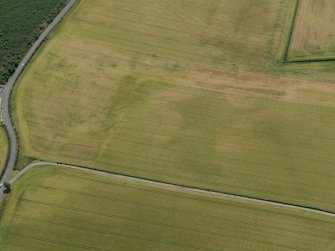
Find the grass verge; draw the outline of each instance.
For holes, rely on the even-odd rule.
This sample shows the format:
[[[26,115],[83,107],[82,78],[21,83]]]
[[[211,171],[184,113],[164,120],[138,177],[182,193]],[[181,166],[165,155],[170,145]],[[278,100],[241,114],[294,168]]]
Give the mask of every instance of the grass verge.
[[[2,174],[4,170],[6,163],[8,152],[9,145],[8,143],[8,139],[5,128],[4,127],[0,127],[0,174]]]

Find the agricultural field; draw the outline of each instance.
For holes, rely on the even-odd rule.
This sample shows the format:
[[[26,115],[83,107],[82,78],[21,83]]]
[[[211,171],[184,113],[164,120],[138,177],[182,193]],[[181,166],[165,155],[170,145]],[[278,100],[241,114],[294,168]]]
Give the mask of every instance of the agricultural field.
[[[60,9],[62,9],[68,0],[24,0],[16,1],[0,0],[0,80],[0,84],[5,84],[10,76],[15,70],[21,59],[28,49],[46,26],[56,16]]]
[[[4,127],[0,127],[0,174],[2,173],[5,166],[6,161],[8,152],[8,139]]]
[[[316,1],[312,0],[300,0],[298,8],[289,53],[289,57],[292,59],[310,59],[331,58],[335,58],[335,28],[333,24],[335,23],[335,2],[331,0],[320,0]]]
[[[274,251],[289,250],[332,250],[335,246],[334,238],[335,232],[335,218],[306,213],[302,215],[295,210],[262,205],[222,198],[182,192],[131,181],[124,181],[120,179],[89,174],[77,171],[44,167],[29,172],[16,183],[7,203],[1,222],[0,234],[1,238],[1,250],[21,251],[56,250],[164,250],[203,250],[207,251],[224,250],[270,250]]]
[[[74,164],[162,181],[262,198],[330,210],[335,210],[334,192],[335,134],[335,90],[332,84],[257,72],[257,67],[265,67],[275,61],[283,27],[277,24],[286,20],[282,1],[257,0],[253,1],[154,0],[96,1],[82,0],[76,8],[40,51],[17,85],[14,95],[14,112],[21,142],[21,159],[34,158],[51,161]]]

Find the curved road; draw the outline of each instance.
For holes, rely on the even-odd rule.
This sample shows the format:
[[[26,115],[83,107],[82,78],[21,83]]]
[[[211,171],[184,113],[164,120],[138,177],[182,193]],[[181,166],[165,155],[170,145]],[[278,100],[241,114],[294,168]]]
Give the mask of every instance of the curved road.
[[[290,204],[281,202],[271,201],[263,199],[237,195],[221,192],[205,190],[197,188],[189,187],[180,185],[161,182],[147,179],[128,176],[115,173],[100,171],[92,169],[71,165],[46,162],[36,162],[28,165],[13,178],[10,181],[9,178],[14,169],[17,155],[17,139],[14,127],[10,117],[9,104],[11,92],[15,83],[29,61],[37,50],[53,29],[64,17],[71,9],[78,0],[70,0],[69,2],[53,21],[43,32],[38,39],[33,45],[23,59],[13,75],[6,84],[3,94],[2,113],[4,124],[5,124],[10,142],[10,150],[7,165],[3,175],[1,179],[1,183],[8,182],[12,184],[16,182],[17,179],[34,167],[51,166],[62,168],[69,168],[91,173],[113,177],[125,180],[129,180],[172,189],[189,192],[205,194],[213,196],[229,198],[247,202],[259,203],[264,204],[292,209],[329,216],[335,216],[335,212],[331,212],[319,209]],[[3,192],[4,188],[0,187],[0,203],[4,196]]]
[[[34,43],[22,60],[11,77],[6,84],[3,94],[2,109],[2,116],[4,124],[5,124],[10,143],[9,153],[5,170],[1,178],[1,183],[7,182],[11,174],[14,169],[17,156],[17,139],[14,127],[11,120],[10,115],[9,105],[11,92],[15,83],[29,61],[50,33],[55,27],[64,17],[71,9],[75,4],[77,0],[70,0],[70,1],[48,26]],[[0,200],[1,202],[3,191],[3,186],[0,190]]]
[[[175,184],[156,181],[151,180],[143,178],[134,177],[111,172],[92,169],[73,165],[56,163],[50,162],[42,162],[37,162],[31,163],[24,168],[20,171],[10,180],[10,184],[14,184],[19,178],[33,168],[47,166],[51,166],[59,168],[73,169],[85,172],[117,178],[123,180],[130,181],[134,181],[150,185],[177,190],[184,192],[188,192],[208,195],[213,196],[233,199],[246,202],[250,202],[269,205],[273,206],[280,207],[302,211],[322,215],[335,217],[335,212],[333,212],[296,205],[285,203],[250,197],[237,195],[228,193],[207,190]]]

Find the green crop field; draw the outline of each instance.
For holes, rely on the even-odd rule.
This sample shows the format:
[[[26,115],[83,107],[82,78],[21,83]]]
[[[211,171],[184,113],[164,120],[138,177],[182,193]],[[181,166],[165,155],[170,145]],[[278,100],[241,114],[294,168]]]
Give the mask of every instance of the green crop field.
[[[5,129],[2,127],[0,127],[0,175],[2,172],[4,167],[5,167],[8,151],[8,140]]]
[[[37,38],[41,32],[46,26],[56,15],[68,0],[24,0],[16,1],[0,0],[0,84],[5,84],[10,75],[14,72],[21,59],[28,49]]]
[[[18,251],[71,250],[122,250],[283,251],[335,251],[335,217],[289,208],[291,204],[335,213],[335,84],[334,62],[288,63],[298,52],[313,52],[318,45],[321,51],[330,51],[334,41],[324,35],[333,33],[331,10],[320,6],[335,6],[328,0],[313,1],[275,0],[80,0],[74,9],[53,32],[31,61],[15,86],[10,106],[19,140],[17,169],[34,159],[64,163],[179,185],[179,189],[121,178],[47,166],[31,170],[18,180],[1,208],[0,233],[0,250]],[[251,200],[190,192],[181,186],[187,186],[261,199],[258,204]],[[47,24],[31,18],[24,30],[35,27],[33,37]],[[16,45],[20,54],[32,43],[22,32],[23,47]],[[56,10],[67,1],[48,1],[49,10]],[[9,63],[19,56],[7,48]],[[12,70],[2,67],[0,60],[0,73],[5,75]],[[268,205],[265,200],[281,202],[282,206]],[[4,25],[0,23],[0,47],[3,37]],[[38,15],[52,12],[36,8]],[[13,8],[14,2],[6,4],[6,8]],[[11,33],[11,39],[21,37]]]
[[[335,29],[333,24],[335,21],[335,2],[331,0],[320,0],[316,1],[312,0],[301,0],[298,7],[297,16],[292,36],[292,40],[289,53],[289,59],[310,59],[333,58],[335,57]]]
[[[333,194],[327,191],[334,189],[332,165],[335,160],[332,154],[334,145],[334,130],[330,125],[334,123],[334,89],[329,85],[322,85],[289,78],[282,78],[241,71],[227,71],[224,67],[232,62],[247,65],[241,61],[254,57],[259,50],[271,50],[273,43],[275,21],[281,18],[281,6],[278,2],[260,1],[254,11],[261,7],[271,9],[266,19],[262,16],[242,28],[230,27],[229,34],[244,43],[234,50],[235,43],[223,40],[222,53],[221,59],[216,61],[218,48],[212,44],[221,37],[212,37],[224,28],[219,22],[226,22],[225,28],[236,25],[237,18],[244,20],[253,13],[252,5],[241,1],[229,1],[214,8],[210,4],[198,0],[194,8],[178,8],[179,0],[170,5],[166,0],[155,5],[152,1],[133,2],[129,1],[94,1],[82,1],[73,14],[46,46],[23,77],[16,92],[16,113],[22,141],[22,151],[25,156],[83,165],[166,181],[320,207],[334,210]],[[205,21],[210,9],[223,8],[209,26]],[[203,32],[210,32],[205,37],[207,44],[194,39],[202,29],[194,29],[196,24],[204,25]],[[174,22],[180,22],[190,16],[194,17],[176,32]],[[250,31],[257,38],[262,37],[262,43],[245,38],[251,36]],[[238,53],[241,46],[246,50],[242,53]],[[244,13],[245,17],[239,17],[236,13]],[[155,17],[160,10],[162,18]],[[258,60],[267,60],[262,55]]]
[[[17,85],[13,102],[21,145],[21,159],[32,157],[51,161],[75,164],[163,181],[280,201],[335,211],[334,191],[335,135],[335,90],[332,84],[305,80],[297,77],[262,73],[257,69],[269,67],[275,60],[282,43],[280,33],[286,26],[288,2],[260,0],[254,1],[153,0],[97,1],[82,1],[42,49]],[[287,68],[297,70],[294,65]]]
[[[227,250],[231,251],[250,250],[269,250],[273,251],[292,250],[306,251],[311,250],[334,250],[335,218],[300,212],[294,210],[245,202],[178,191],[147,185],[132,181],[127,181],[69,170],[44,167],[31,171],[18,181],[8,201],[1,222],[0,234],[1,250],[19,251],[60,250],[147,250],[184,250],[202,250],[206,251]]]

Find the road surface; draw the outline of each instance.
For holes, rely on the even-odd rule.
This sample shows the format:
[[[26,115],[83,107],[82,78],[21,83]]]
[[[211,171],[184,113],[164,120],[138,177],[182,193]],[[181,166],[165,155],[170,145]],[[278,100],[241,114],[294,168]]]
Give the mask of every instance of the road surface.
[[[150,180],[148,179],[129,176],[111,172],[92,169],[73,165],[48,162],[33,162],[28,165],[14,176],[9,182],[13,184],[23,175],[33,168],[46,166],[50,166],[60,168],[72,169],[94,174],[106,176],[116,178],[127,181],[134,181],[146,184],[169,189],[178,190],[182,192],[188,192],[207,195],[212,196],[237,200],[247,202],[262,204],[290,209],[322,215],[335,217],[335,212],[326,211],[324,210],[305,207],[286,203],[267,200],[258,198],[254,198],[250,197],[215,191],[206,190],[192,187],[169,183]]]
[[[10,116],[10,109],[9,105],[11,92],[15,83],[23,71],[25,66],[36,52],[46,38],[55,27],[64,17],[71,9],[75,4],[77,0],[70,0],[69,2],[63,9],[47,27],[39,37],[34,43],[22,60],[19,65],[16,69],[14,73],[8,81],[2,94],[3,99],[2,104],[2,114],[3,122],[6,128],[9,139],[9,143],[10,145],[9,149],[9,153],[5,170],[1,178],[1,183],[7,182],[10,176],[14,169],[18,151],[17,144],[17,139],[15,130],[12,122]],[[3,188],[0,188],[0,202],[3,198]]]

